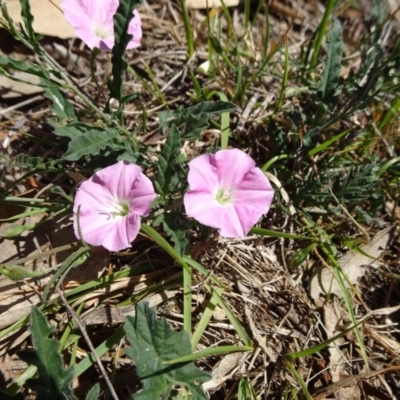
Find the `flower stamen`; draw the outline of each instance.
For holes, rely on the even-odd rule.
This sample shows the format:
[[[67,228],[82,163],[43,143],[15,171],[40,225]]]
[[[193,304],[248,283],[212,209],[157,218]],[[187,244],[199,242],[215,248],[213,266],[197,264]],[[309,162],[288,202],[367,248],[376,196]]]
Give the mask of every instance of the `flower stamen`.
[[[220,187],[217,191],[215,197],[215,198],[221,205],[228,204],[232,202],[232,191],[222,187]]]
[[[124,217],[129,214],[129,210],[130,210],[128,201],[120,200],[119,203],[116,204],[115,209],[114,211],[110,212],[110,216],[111,215],[114,217]]]

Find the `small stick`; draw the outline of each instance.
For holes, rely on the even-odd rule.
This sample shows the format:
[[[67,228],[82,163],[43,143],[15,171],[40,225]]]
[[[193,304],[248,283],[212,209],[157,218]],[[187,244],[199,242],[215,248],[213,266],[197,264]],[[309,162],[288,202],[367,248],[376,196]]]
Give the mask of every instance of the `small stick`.
[[[75,313],[68,303],[66,299],[62,290],[58,289],[58,293],[66,308],[68,312],[74,321],[78,326],[83,336],[95,359],[107,385],[110,391],[110,393],[114,400],[119,400],[119,399],[111,382],[101,361],[97,354],[95,349],[91,341],[81,320]]]

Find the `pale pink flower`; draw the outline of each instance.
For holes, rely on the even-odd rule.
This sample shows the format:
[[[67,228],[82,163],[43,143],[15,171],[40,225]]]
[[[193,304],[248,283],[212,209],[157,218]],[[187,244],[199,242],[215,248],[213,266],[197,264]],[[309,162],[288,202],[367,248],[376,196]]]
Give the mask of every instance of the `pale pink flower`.
[[[235,149],[219,151],[215,154],[205,154],[198,157],[189,162],[189,172],[188,176],[189,190],[184,197],[184,205],[188,216],[193,218],[205,225],[218,229],[221,236],[230,238],[246,236],[250,230],[263,214],[269,211],[274,193],[269,181],[262,171],[255,166],[254,160],[242,151]]]
[[[119,0],[62,0],[61,7],[67,21],[75,30],[76,35],[92,49],[97,48],[104,51],[111,51],[114,44],[114,37],[113,18],[119,4]],[[130,22],[128,30],[129,34],[133,35],[132,40],[128,43],[127,49],[131,49],[140,46],[140,40],[142,36],[141,23],[139,14],[135,9],[134,16]]]
[[[130,246],[131,242],[136,238],[140,228],[140,216],[148,215],[151,203],[156,197],[152,183],[142,172],[139,166],[125,161],[121,161],[113,165],[96,172],[91,178],[81,184],[76,194],[73,207],[74,215],[74,225],[75,235],[79,238],[77,215],[79,205],[79,224],[84,241],[93,246],[102,246],[111,251],[119,251]]]

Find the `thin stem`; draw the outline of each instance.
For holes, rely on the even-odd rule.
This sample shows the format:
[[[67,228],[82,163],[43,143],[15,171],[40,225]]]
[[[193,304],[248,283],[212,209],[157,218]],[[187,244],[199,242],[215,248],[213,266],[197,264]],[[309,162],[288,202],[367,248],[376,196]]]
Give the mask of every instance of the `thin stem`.
[[[310,63],[310,67],[312,67],[316,64],[317,60],[322,44],[323,37],[325,36],[326,31],[330,16],[331,16],[336,0],[328,0],[324,14],[321,22],[318,28],[318,30],[316,40],[314,46],[312,57]]]
[[[96,360],[97,364],[99,368],[110,391],[110,393],[114,400],[119,400],[118,396],[111,382],[108,377],[107,373],[99,357],[96,352],[96,350],[93,345],[87,333],[83,324],[80,319],[75,313],[68,303],[67,299],[65,297],[63,292],[59,288],[58,293],[67,310],[71,317],[75,322],[78,326],[87,344],[90,349],[92,354]]]
[[[191,311],[192,303],[192,272],[187,270],[184,267],[183,272],[183,296],[184,310],[184,329],[188,334],[190,339],[192,335],[192,315]]]
[[[184,24],[185,32],[187,41],[188,49],[188,53],[189,59],[194,53],[194,46],[193,37],[192,33],[189,19],[188,10],[186,6],[185,0],[180,0],[181,7],[182,11],[182,15]]]

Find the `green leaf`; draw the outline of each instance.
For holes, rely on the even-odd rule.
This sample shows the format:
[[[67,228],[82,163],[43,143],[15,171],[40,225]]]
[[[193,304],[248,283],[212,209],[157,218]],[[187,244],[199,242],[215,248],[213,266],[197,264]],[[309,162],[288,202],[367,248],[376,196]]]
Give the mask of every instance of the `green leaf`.
[[[217,53],[218,54],[222,54],[224,50],[223,49],[221,43],[216,36],[212,35],[208,37],[210,38],[209,39],[210,43],[213,48]]]
[[[11,165],[14,167],[27,168],[32,169],[41,168],[45,168],[46,164],[43,159],[44,158],[30,156],[26,154],[19,154],[11,160]]]
[[[123,75],[127,68],[127,63],[124,57],[127,45],[132,38],[132,35],[128,34],[129,23],[133,17],[133,10],[142,3],[138,0],[119,0],[119,5],[113,20],[114,22],[114,31],[115,43],[112,50],[112,79],[108,79],[107,85],[110,91],[110,97],[105,110],[110,111],[109,105],[111,98],[117,99],[120,103],[119,107],[120,107],[119,111],[122,111],[123,101],[130,98],[123,99],[122,95]]]
[[[10,267],[4,266],[0,266],[0,273],[6,276],[10,279],[14,281],[17,281],[33,277],[39,277],[48,273],[51,271],[51,268],[47,270],[42,270],[31,272],[26,271],[24,267],[20,266],[16,265],[18,266]]]
[[[86,400],[97,400],[99,399],[100,391],[100,385],[97,383],[91,388],[86,397]]]
[[[103,131],[95,130],[91,130],[85,133],[80,136],[73,138],[69,144],[68,149],[64,156],[64,159],[72,161],[75,161],[86,155],[98,155],[100,151],[108,147],[115,148],[115,141],[119,136],[117,131],[113,129],[108,129]]]
[[[181,213],[177,212],[173,212],[169,213],[163,213],[158,216],[157,220],[158,224],[154,220],[154,226],[158,226],[160,222],[162,222],[165,233],[170,236],[171,240],[175,243],[174,249],[180,256],[184,256],[185,249],[188,243],[188,240],[186,234],[189,228],[189,224],[186,218]]]
[[[180,107],[174,111],[169,111],[164,112],[159,115],[159,125],[162,132],[164,133],[168,130],[170,130],[173,125],[180,128],[182,127],[181,134],[181,138],[187,140],[199,139],[201,131],[209,127],[209,120],[212,115],[226,113],[238,108],[232,103],[220,100],[215,102],[207,101],[200,103],[186,109]]]
[[[180,148],[180,135],[175,125],[173,125],[158,160],[158,172],[156,180],[156,185],[159,193],[165,195],[172,192],[176,188],[179,183],[179,179],[177,177],[179,170],[176,166],[177,162],[177,155]]]
[[[191,392],[193,400],[202,400],[207,398],[201,385],[210,379],[210,375],[197,368],[192,362],[169,365],[165,365],[164,362],[192,353],[189,335],[184,331],[176,332],[171,329],[165,319],[157,320],[154,307],[150,309],[147,302],[136,304],[136,317],[126,317],[124,325],[128,339],[133,348],[125,350],[126,354],[135,361],[138,374],[143,382],[143,389],[132,397],[137,400],[167,399],[176,385],[183,386]]]
[[[181,107],[174,111],[167,110],[159,115],[159,123],[160,127],[163,131],[170,128],[173,124],[179,127],[181,125],[195,118],[199,118],[200,115],[205,114],[209,116],[214,115],[220,114],[236,110],[237,108],[234,104],[226,101],[219,100],[214,102],[210,101],[205,101],[185,109]]]
[[[9,68],[14,70],[28,73],[42,78],[46,81],[50,80],[50,76],[48,71],[43,68],[28,61],[23,61],[25,62],[15,60],[7,56],[0,56],[0,68]]]
[[[0,1],[0,8],[4,21],[0,18],[0,26],[4,27],[5,28],[16,38],[17,38],[18,32],[16,29],[12,19],[11,18],[8,12],[6,4]]]
[[[324,102],[331,102],[336,94],[341,69],[341,65],[343,46],[343,36],[342,27],[338,19],[335,19],[332,25],[332,28],[330,34],[330,39],[328,43],[327,54],[327,58],[324,64],[324,68],[319,85],[317,89],[317,96]]]
[[[0,238],[11,238],[19,236],[24,232],[29,230],[33,230],[36,226],[36,224],[30,224],[32,225],[27,224],[25,225],[19,224],[17,225],[12,225],[3,230],[4,231],[0,234]]]
[[[33,29],[33,22],[34,18],[31,12],[30,5],[30,1],[28,0],[20,0],[21,10],[21,16],[24,23],[25,29],[30,42],[33,46],[34,46],[35,50],[39,50],[38,41],[40,38],[36,36],[36,35]]]
[[[225,112],[229,112],[237,110],[237,106],[230,102],[219,100],[214,102],[212,101],[205,101],[193,106],[186,109],[184,111],[181,115],[181,117],[187,117],[191,115],[198,115],[204,113],[210,115],[220,114]]]
[[[61,121],[65,120],[69,120],[76,121],[77,119],[74,109],[70,102],[66,99],[64,95],[57,87],[53,86],[48,86],[45,90],[45,96],[52,101],[53,105],[52,109]]]
[[[35,365],[38,369],[38,378],[27,380],[27,386],[38,394],[35,400],[46,400],[51,399],[56,400],[75,399],[71,386],[74,376],[74,371],[73,366],[64,371],[63,365],[63,361],[59,352],[59,343],[55,340],[48,337],[53,331],[43,314],[36,307],[32,307],[30,318],[32,338],[35,349],[22,350],[18,352],[19,357],[27,363]]]
[[[313,243],[303,249],[298,250],[291,256],[290,263],[291,268],[296,268],[302,264],[306,259],[312,250],[313,251],[318,245],[318,243]]]
[[[238,387],[238,393],[237,400],[256,400],[257,396],[253,387],[246,377],[242,377],[239,382]]]
[[[82,135],[83,132],[72,124],[64,125],[59,125],[58,121],[54,118],[49,121],[50,125],[54,128],[54,133],[59,136],[64,137],[68,137],[71,139],[77,138],[77,137]]]
[[[199,139],[201,132],[209,127],[209,115],[205,113],[201,113],[200,115],[192,115],[188,116],[184,129],[182,132],[182,139],[188,140],[192,140]]]

